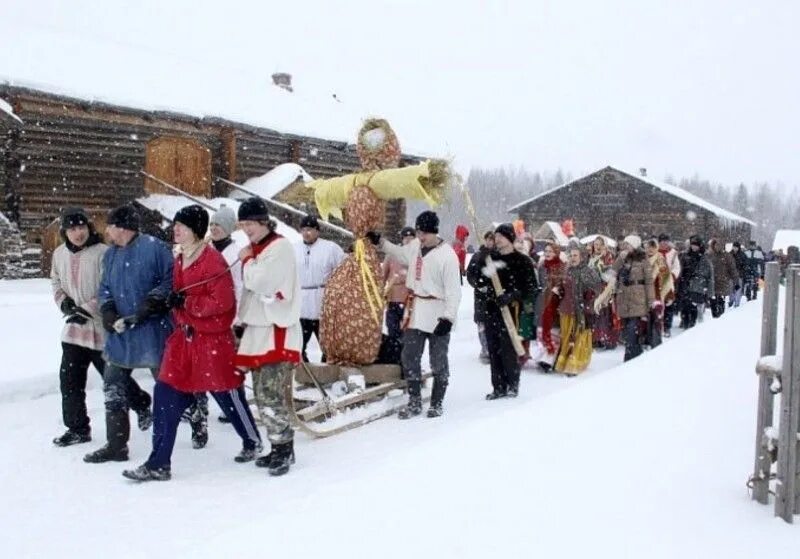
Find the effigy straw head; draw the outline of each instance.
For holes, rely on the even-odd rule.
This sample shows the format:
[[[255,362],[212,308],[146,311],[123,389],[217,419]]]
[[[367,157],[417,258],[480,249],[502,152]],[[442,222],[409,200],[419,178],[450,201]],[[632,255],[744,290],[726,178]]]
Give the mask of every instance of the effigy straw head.
[[[401,158],[401,151],[398,139],[388,122],[384,119],[372,118],[365,120],[358,134],[357,151],[363,170],[375,170],[395,168],[399,165]]]

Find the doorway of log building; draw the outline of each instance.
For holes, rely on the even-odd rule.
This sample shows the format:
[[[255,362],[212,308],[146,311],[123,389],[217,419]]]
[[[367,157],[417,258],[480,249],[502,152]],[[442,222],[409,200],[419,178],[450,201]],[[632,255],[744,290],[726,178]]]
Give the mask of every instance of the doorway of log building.
[[[174,137],[162,137],[151,140],[146,146],[145,171],[150,174],[194,196],[211,198],[211,153],[209,149],[197,141],[188,138]],[[176,194],[150,179],[145,179],[145,191],[149,194]]]

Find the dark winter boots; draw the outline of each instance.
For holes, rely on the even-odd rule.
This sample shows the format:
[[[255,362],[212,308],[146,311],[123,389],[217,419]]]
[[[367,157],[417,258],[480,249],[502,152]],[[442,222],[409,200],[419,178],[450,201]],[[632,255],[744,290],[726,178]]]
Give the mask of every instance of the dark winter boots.
[[[431,395],[431,402],[427,414],[427,418],[433,418],[440,417],[443,413],[443,402],[448,384],[447,380],[441,380],[435,377]]]
[[[154,469],[147,466],[147,464],[144,464],[132,470],[123,470],[122,475],[126,478],[135,481],[143,482],[148,481],[167,481],[171,479],[171,471],[167,468],[156,468]]]
[[[485,398],[487,400],[495,400],[499,399],[504,398],[507,396],[507,392],[498,389],[494,389],[491,393],[487,394]]]
[[[273,445],[272,450],[268,456],[270,457],[268,468],[269,474],[273,476],[280,476],[288,473],[290,467],[295,461],[293,446],[293,441],[288,441],[290,442]]]
[[[82,433],[76,432],[68,429],[64,434],[54,439],[53,440],[53,444],[60,447],[63,447],[89,442],[91,441],[91,436],[89,431]]]
[[[256,448],[251,449],[243,448],[238,455],[234,457],[234,461],[238,463],[246,463],[251,461],[256,460],[258,452]]]
[[[83,460],[87,463],[103,463],[111,461],[120,462],[128,460],[128,447],[116,448],[111,447],[108,443],[106,445],[95,451],[84,456]]]
[[[404,420],[421,414],[422,410],[421,387],[421,381],[408,381],[408,388],[409,400],[407,405],[399,411],[398,416],[399,419]]]
[[[129,437],[130,427],[129,415],[127,410],[117,410],[115,411],[106,411],[106,422],[107,444],[99,449],[84,456],[84,462],[91,463],[102,463],[110,461],[128,461],[128,449],[127,445]]]

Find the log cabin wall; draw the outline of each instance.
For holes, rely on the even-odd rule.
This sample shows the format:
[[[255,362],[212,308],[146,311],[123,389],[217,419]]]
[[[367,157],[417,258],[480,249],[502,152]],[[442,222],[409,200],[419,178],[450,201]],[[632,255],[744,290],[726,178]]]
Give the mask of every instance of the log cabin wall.
[[[750,239],[750,227],[747,223],[724,220],[708,210],[665,192],[647,182],[609,168],[605,168],[535,200],[517,209],[520,218],[535,228],[545,221],[561,222],[566,219],[573,219],[577,237],[598,233],[613,237],[636,234],[645,238],[666,232],[676,241],[686,240],[690,235],[699,234],[705,239],[715,237],[727,242]]]
[[[3,195],[2,210],[18,227],[27,242],[42,244],[45,229],[65,206],[81,206],[92,212],[104,212],[147,193],[139,170],[146,167],[148,144],[163,138],[183,139],[208,149],[211,161],[211,174],[240,182],[265,173],[279,164],[294,161],[305,167],[312,176],[326,178],[355,171],[360,167],[354,144],[287,134],[212,117],[199,118],[175,113],[134,109],[62,96],[31,89],[0,84],[0,96],[11,104],[24,123],[19,125],[0,120],[0,189]],[[390,202],[387,206],[387,223],[405,223],[405,204]],[[211,196],[228,195],[228,188],[211,180]],[[421,160],[407,155],[403,162],[415,163]]]

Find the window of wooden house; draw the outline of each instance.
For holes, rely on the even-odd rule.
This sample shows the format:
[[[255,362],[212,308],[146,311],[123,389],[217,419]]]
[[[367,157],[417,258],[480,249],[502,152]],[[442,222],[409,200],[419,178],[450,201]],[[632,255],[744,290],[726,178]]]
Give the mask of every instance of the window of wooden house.
[[[210,150],[195,140],[175,137],[162,137],[149,141],[146,147],[145,170],[149,173],[189,194],[204,197],[211,197],[212,171]],[[147,193],[170,194],[176,194],[148,178],[145,182],[145,189]]]

